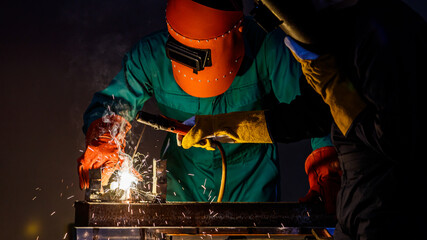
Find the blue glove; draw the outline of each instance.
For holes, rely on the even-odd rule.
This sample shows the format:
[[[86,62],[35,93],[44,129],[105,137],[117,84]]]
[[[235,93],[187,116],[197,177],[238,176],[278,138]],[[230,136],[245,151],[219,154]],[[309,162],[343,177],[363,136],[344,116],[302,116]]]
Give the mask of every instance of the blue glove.
[[[303,60],[314,60],[318,58],[319,56],[318,54],[311,52],[305,49],[298,44],[295,40],[288,36],[286,36],[284,40],[285,45],[298,57]]]
[[[184,121],[183,124],[189,126],[194,126],[195,124],[195,116],[192,116],[192,117]]]

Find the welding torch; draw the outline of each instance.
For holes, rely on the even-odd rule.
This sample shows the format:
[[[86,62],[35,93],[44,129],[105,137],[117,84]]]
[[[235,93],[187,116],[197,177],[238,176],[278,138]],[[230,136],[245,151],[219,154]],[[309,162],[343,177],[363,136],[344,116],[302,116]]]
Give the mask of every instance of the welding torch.
[[[157,115],[151,114],[143,111],[137,112],[136,120],[141,123],[152,127],[157,130],[170,132],[181,135],[185,135],[189,132],[192,127],[184,124],[174,119],[167,117],[163,115]],[[225,153],[221,143],[212,139],[209,139],[213,145],[217,146],[220,152],[222,161],[222,172],[221,183],[219,192],[217,202],[221,202],[223,197],[225,187],[226,177],[226,162]],[[207,141],[206,139],[202,141]]]

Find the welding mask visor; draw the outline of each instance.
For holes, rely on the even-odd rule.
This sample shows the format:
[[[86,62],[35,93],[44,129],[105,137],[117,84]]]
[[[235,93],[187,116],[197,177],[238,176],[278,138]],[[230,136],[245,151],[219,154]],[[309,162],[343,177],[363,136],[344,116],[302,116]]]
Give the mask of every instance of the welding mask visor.
[[[244,45],[242,33],[239,29],[243,18],[243,11],[238,11],[220,10],[197,3],[190,0],[169,0],[166,11],[166,16],[168,28],[170,36],[166,44],[166,55],[171,59],[173,72],[175,80],[180,87],[187,93],[192,96],[205,98],[219,95],[225,92],[231,85],[239,69],[243,59],[244,53]]]

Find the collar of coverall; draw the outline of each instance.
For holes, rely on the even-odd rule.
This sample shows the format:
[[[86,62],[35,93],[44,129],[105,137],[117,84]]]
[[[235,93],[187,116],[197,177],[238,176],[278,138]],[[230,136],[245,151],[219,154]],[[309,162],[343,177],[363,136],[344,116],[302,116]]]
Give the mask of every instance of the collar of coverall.
[[[244,53],[244,42],[240,27],[243,17],[243,11],[228,11],[220,10],[208,7],[190,0],[169,0],[166,9],[166,19],[170,35],[179,42],[189,47],[201,49],[211,49],[211,54],[212,66],[205,67],[205,69],[194,73],[192,69],[172,60],[172,67],[175,80],[180,87],[191,96],[204,98],[217,96],[225,92],[231,85],[239,69],[243,59]]]

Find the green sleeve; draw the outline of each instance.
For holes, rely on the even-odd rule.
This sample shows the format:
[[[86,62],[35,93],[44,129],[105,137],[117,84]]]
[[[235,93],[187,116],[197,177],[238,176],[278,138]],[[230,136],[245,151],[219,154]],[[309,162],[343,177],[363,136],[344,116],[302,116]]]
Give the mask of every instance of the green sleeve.
[[[322,147],[333,146],[331,139],[330,133],[329,135],[325,136],[326,137],[316,138],[312,138],[311,141],[311,145],[313,150],[314,150],[318,149]]]
[[[300,95],[299,81],[302,74],[300,63],[294,59],[289,49],[284,45],[283,40],[286,35],[281,30],[277,29],[266,36],[264,45],[266,69],[269,77],[272,84],[272,88],[276,97],[280,103],[290,103],[296,96]]]
[[[141,109],[145,101],[146,101],[152,96],[152,85],[150,81],[150,61],[148,60],[150,56],[150,48],[147,41],[142,40],[129,52],[124,56],[121,71],[116,75],[107,88],[94,94],[94,96],[84,115],[84,122],[83,131],[86,132],[91,122],[108,114],[117,114],[130,121],[135,117],[137,112]]]

